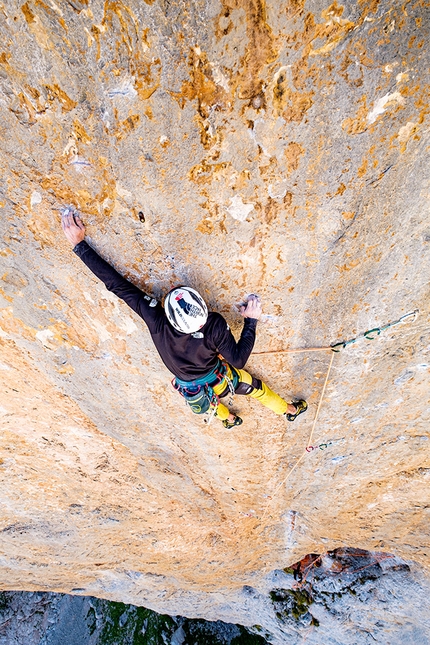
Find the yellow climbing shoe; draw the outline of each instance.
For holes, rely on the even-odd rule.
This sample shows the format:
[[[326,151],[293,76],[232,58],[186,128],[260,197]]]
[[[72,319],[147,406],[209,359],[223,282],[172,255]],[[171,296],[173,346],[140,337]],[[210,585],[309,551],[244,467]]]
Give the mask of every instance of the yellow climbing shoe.
[[[297,400],[299,401],[295,401],[291,402],[291,406],[292,404],[296,409],[296,413],[294,414],[285,413],[285,416],[288,421],[294,421],[299,415],[307,410],[308,406],[307,402],[304,400]]]
[[[243,423],[243,419],[239,416],[235,416],[233,421],[232,422],[228,421],[228,419],[222,421],[223,426],[228,429],[241,425]]]

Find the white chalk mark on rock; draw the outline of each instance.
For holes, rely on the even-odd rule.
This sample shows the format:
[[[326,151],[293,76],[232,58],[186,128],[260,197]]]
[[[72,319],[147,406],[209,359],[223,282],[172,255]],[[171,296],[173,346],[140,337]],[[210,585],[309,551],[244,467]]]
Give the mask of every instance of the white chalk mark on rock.
[[[120,97],[125,97],[131,99],[135,99],[137,96],[137,92],[134,86],[135,80],[133,77],[126,77],[121,80],[119,85],[109,90],[108,93],[109,98]]]
[[[237,195],[230,199],[231,205],[226,209],[229,214],[235,219],[242,222],[246,220],[248,216],[254,209],[254,205],[251,203],[244,203],[241,196]]]
[[[214,63],[210,63],[211,67],[212,67],[213,79],[216,84],[220,86],[227,92],[229,92],[229,85],[227,77],[222,73],[218,65]]]
[[[401,72],[396,75],[396,83],[398,84],[400,83],[409,81],[409,76],[407,72],[408,71],[405,71]]]
[[[407,142],[412,135],[416,132],[418,128],[418,124],[416,123],[411,122],[407,122],[407,124],[401,127],[398,134],[398,138],[401,143]]]
[[[7,339],[11,338],[9,337],[11,336],[7,333],[0,327],[0,338]]]
[[[31,208],[33,208],[33,206],[41,203],[42,202],[42,198],[41,194],[37,191],[32,191],[30,202]]]
[[[63,13],[63,12],[53,0],[49,0],[49,2],[53,10],[61,16],[65,15]]]
[[[76,140],[76,136],[73,132],[69,137],[68,143],[66,145],[63,151],[62,156],[70,156],[74,158],[78,156],[78,150]]]
[[[53,337],[54,339],[54,335],[52,331],[48,329],[44,330],[38,331],[36,334],[36,339],[39,340],[44,347],[50,350],[52,350],[56,349],[56,345],[50,341]]]
[[[367,120],[369,124],[374,123],[378,117],[383,114],[388,106],[394,103],[401,105],[403,105],[405,101],[404,97],[400,94],[401,93],[397,91],[390,94],[387,94],[376,102],[373,109],[367,116]]]
[[[86,32],[87,36],[87,45],[89,49],[91,47],[93,42],[94,42],[94,38],[90,32],[87,27],[84,27],[84,31]]]
[[[276,199],[280,199],[284,198],[287,192],[287,187],[284,182],[275,185],[269,184],[268,189],[268,193],[271,198]]]
[[[93,299],[89,293],[85,291],[83,291],[84,298],[89,302],[94,305],[95,304]]]
[[[137,326],[131,318],[127,316],[122,316],[122,318],[121,322],[119,326],[122,330],[126,332],[127,335],[130,335],[135,332],[138,328]]]
[[[111,335],[104,325],[99,321],[95,319],[94,318],[91,322],[92,325],[96,331],[98,335],[101,342],[105,342],[107,340],[111,339]]]
[[[255,145],[260,147],[264,155],[270,160],[271,155],[264,145],[261,136],[257,134],[257,128],[260,124],[264,129],[265,123],[264,118],[259,118],[254,121],[254,127],[247,130],[252,140],[254,141]]]

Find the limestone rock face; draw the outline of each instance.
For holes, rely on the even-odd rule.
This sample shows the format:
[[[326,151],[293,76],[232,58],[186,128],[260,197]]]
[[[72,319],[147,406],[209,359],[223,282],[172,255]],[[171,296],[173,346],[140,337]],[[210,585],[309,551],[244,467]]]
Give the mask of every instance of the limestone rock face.
[[[429,19],[425,3],[349,2],[343,5],[299,0],[123,0],[10,0],[0,2],[1,209],[0,236],[1,518],[1,585],[2,589],[49,590],[106,597],[170,613],[277,628],[268,595],[272,572],[304,557],[346,545],[388,552],[428,567],[430,335],[428,293],[429,257]],[[233,403],[245,420],[240,428],[227,433],[216,419],[207,425],[183,406],[141,320],[106,290],[71,251],[60,230],[59,207],[72,203],[83,212],[90,243],[121,272],[156,298],[178,283],[195,286],[238,334],[242,323],[236,307],[250,291],[262,296],[266,317],[259,327],[255,352],[247,368],[285,397],[306,397],[310,410],[291,425],[243,396]],[[341,350],[282,354],[279,350],[327,346],[388,324],[417,309],[420,313]],[[327,386],[314,422],[330,363]]]

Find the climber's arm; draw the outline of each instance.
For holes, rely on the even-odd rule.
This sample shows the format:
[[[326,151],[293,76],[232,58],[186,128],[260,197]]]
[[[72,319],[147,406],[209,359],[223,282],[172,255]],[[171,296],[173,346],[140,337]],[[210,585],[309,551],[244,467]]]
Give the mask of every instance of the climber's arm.
[[[224,325],[220,329],[220,336],[217,343],[217,349],[224,358],[235,367],[239,369],[243,368],[247,361],[254,347],[257,322],[261,315],[262,311],[260,300],[255,296],[250,296],[246,305],[241,307],[241,315],[245,318],[243,327],[239,341],[237,343],[224,318],[223,321]]]
[[[138,315],[142,317],[149,326],[154,323],[162,311],[162,306],[122,276],[92,248],[85,242],[85,227],[78,215],[70,209],[66,209],[62,216],[62,226],[66,237],[73,246],[73,250],[86,265],[105,285],[107,289],[126,302]]]

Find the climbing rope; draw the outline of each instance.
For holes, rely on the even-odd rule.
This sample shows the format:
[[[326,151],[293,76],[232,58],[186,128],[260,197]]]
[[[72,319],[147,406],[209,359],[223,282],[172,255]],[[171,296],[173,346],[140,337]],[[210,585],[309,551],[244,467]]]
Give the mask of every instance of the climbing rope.
[[[311,445],[313,435],[316,425],[319,413],[327,384],[329,377],[334,358],[334,352],[331,357],[330,363],[328,369],[326,377],[320,398],[317,409],[312,428],[309,439],[307,443],[307,447]],[[306,454],[306,449],[303,453]]]
[[[280,489],[287,481],[306,455],[319,447],[323,450],[322,446],[326,447],[330,444],[321,444],[315,447],[311,445],[314,432],[330,374],[335,354],[339,352],[346,347],[364,338],[368,340],[373,340],[377,337],[384,331],[394,326],[406,322],[404,321],[414,322],[420,310],[417,309],[400,317],[398,320],[390,322],[380,327],[376,327],[367,331],[352,339],[335,344],[328,347],[313,348],[291,349],[276,351],[254,353],[261,355],[266,354],[295,353],[311,351],[323,351],[332,350],[331,358],[317,408],[312,427],[306,446],[304,450],[281,483],[277,486],[272,496],[267,496],[271,499],[267,504],[261,519],[262,521],[265,517],[272,501],[276,496]]]
[[[287,475],[276,488],[273,494],[272,499],[275,497],[280,489],[286,482],[302,460],[306,456],[309,451],[308,449],[311,445],[313,435],[316,425],[319,413],[329,377],[335,354],[332,353],[330,362],[321,394],[317,409],[309,438],[305,448]],[[271,504],[271,501],[269,501],[264,511],[261,519],[263,520],[265,518],[267,511]]]
[[[224,378],[227,382],[229,393],[229,398],[227,403],[228,407],[232,405],[234,400],[235,390],[234,385],[232,379],[229,378],[227,374],[226,373]]]
[[[253,352],[251,356],[260,355],[280,354],[295,353],[314,352],[332,350],[332,346],[327,346],[325,347],[314,347],[294,349],[272,350],[261,352]]]
[[[380,327],[376,327],[368,330],[354,338],[328,346],[277,350],[273,351],[253,352],[253,355],[264,355],[275,354],[296,353],[313,352],[326,351],[330,350],[336,353],[338,353],[349,345],[353,344],[362,339],[373,340],[379,336],[384,331],[399,324],[406,322],[409,318],[413,317],[413,319],[408,322],[414,322],[418,316],[419,310],[417,309],[402,316],[397,320],[388,323]]]

